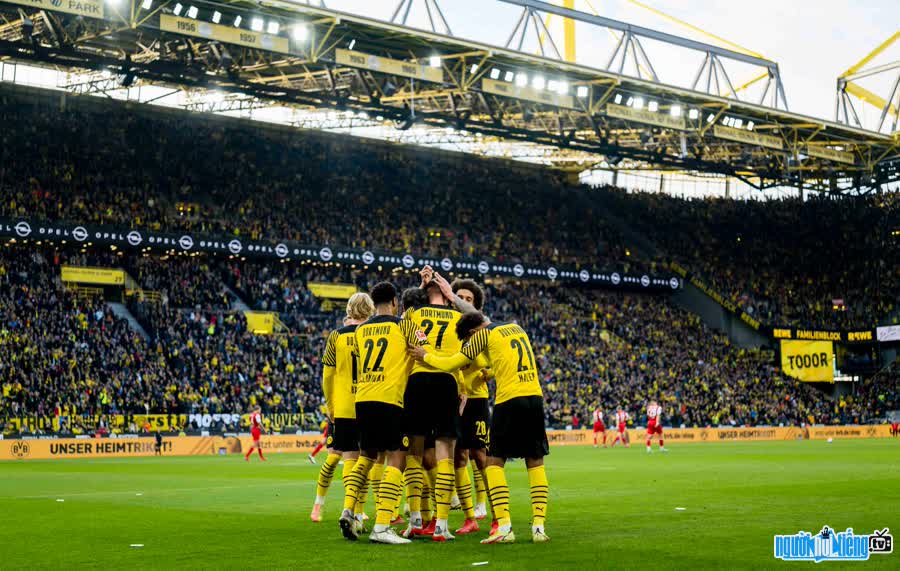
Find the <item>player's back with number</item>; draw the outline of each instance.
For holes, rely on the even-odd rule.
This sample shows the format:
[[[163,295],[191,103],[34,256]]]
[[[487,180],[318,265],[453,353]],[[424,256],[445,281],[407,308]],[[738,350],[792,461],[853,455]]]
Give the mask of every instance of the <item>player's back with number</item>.
[[[492,365],[496,383],[495,403],[500,404],[517,397],[543,396],[534,351],[527,333],[516,323],[491,323],[484,329],[474,334],[462,352],[471,355],[473,361],[481,351],[486,350]]]
[[[416,335],[416,325],[409,320],[385,315],[379,315],[358,326],[354,334],[358,364],[358,376],[355,402],[381,402],[403,407],[404,393],[412,365],[412,360],[407,356],[406,349],[408,343],[419,343],[423,340]]]
[[[454,309],[446,306],[430,304],[407,311],[405,318],[411,321],[425,334],[428,344],[433,352],[442,355],[453,355],[460,351],[462,344],[456,334],[456,325],[462,313]],[[418,360],[413,366],[412,373],[425,372],[438,372],[439,370]]]

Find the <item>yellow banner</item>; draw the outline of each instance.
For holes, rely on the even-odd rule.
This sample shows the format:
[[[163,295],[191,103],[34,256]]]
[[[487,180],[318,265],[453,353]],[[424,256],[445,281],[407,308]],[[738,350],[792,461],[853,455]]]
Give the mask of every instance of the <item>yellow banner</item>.
[[[644,109],[635,109],[625,106],[611,103],[607,104],[606,111],[608,116],[628,120],[649,124],[672,129],[685,130],[687,129],[685,117],[674,117],[669,114],[654,112]]]
[[[575,99],[570,95],[564,95],[548,90],[542,90],[527,86],[518,86],[512,83],[486,78],[482,80],[482,90],[487,93],[515,98],[564,108],[575,109]]]
[[[781,138],[756,132],[719,125],[713,126],[713,135],[716,137],[744,143],[781,150],[785,147]]]
[[[272,312],[246,311],[244,313],[250,331],[255,334],[271,334],[274,330],[275,314]]]
[[[785,374],[800,380],[808,382],[834,382],[834,373],[833,362],[834,354],[832,341],[794,341],[781,340],[781,367]]]
[[[356,51],[338,48],[336,51],[335,60],[337,64],[366,69],[377,72],[423,80],[438,83],[443,83],[443,69],[427,65],[392,59]]]
[[[330,283],[308,282],[307,287],[314,296],[319,298],[347,300],[358,291],[356,286],[351,284],[336,284]]]
[[[62,266],[61,273],[61,280],[65,282],[71,282],[110,285],[124,285],[125,270],[91,267]]]
[[[854,154],[842,151],[838,151],[827,147],[817,146],[808,146],[806,151],[809,156],[815,157],[848,164],[855,164],[856,160]]]
[[[32,8],[66,13],[99,19],[104,19],[104,5],[103,0],[3,0],[9,3],[25,6]]]
[[[160,18],[160,30],[191,36],[218,40],[222,42],[279,53],[290,53],[289,39],[283,37],[227,26],[164,14]]]

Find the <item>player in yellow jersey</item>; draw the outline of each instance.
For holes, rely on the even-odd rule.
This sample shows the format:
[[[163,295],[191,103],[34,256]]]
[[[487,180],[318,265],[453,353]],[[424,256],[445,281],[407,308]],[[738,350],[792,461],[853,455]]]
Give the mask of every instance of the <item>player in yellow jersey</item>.
[[[455,486],[454,449],[459,433],[460,385],[455,374],[441,371],[418,361],[413,367],[405,395],[406,428],[411,441],[407,467],[408,472],[417,470],[424,460],[425,442],[429,436],[435,437],[435,454],[437,469],[434,488],[436,503],[435,527],[431,534],[433,541],[441,542],[455,539],[448,529],[451,500]],[[450,305],[437,284],[432,281],[434,272],[429,266],[421,271],[423,282],[422,288],[428,294],[429,304],[408,310],[404,316],[412,321],[426,334],[429,346],[438,354],[451,356],[462,348],[455,329],[461,313]],[[403,535],[407,537],[427,534],[420,511],[416,505],[415,490],[410,500],[410,526]],[[464,534],[473,530],[465,527]]]
[[[463,383],[467,398],[461,415],[460,436],[455,453],[456,484],[462,506],[466,516],[465,526],[456,533],[463,533],[479,530],[476,519],[484,519],[486,515],[486,497],[484,484],[483,471],[486,467],[488,434],[490,423],[489,395],[486,380],[488,361],[484,355],[480,355],[476,361],[462,367]],[[479,311],[484,307],[484,291],[471,279],[456,279],[451,285],[453,293]],[[472,486],[467,467],[470,457],[473,462],[477,490],[479,495],[478,502],[473,505],[472,496]]]
[[[359,437],[356,420],[355,401],[357,378],[357,365],[354,353],[354,334],[357,326],[370,318],[375,312],[374,304],[367,293],[355,293],[348,299],[343,327],[329,333],[322,359],[323,369],[323,389],[329,421],[333,424],[328,438],[329,454],[319,473],[315,503],[310,517],[313,522],[321,522],[321,510],[334,472],[339,461],[343,459],[343,477],[344,482],[355,465],[359,455]]]
[[[497,533],[488,537],[482,543],[511,543],[515,541],[509,511],[509,490],[504,471],[505,461],[510,458],[524,458],[528,469],[533,515],[532,538],[535,543],[549,541],[544,527],[549,489],[543,459],[550,452],[544,424],[543,397],[533,350],[527,333],[516,323],[492,323],[480,312],[472,311],[464,314],[457,323],[457,336],[465,342],[462,350],[454,356],[445,356],[411,345],[409,351],[411,355],[441,370],[453,371],[473,362],[483,353],[488,357],[496,380],[495,405],[491,424],[488,463],[486,473],[491,501],[499,525]]]
[[[339,521],[344,537],[353,540],[358,538],[353,515],[359,489],[365,484],[369,469],[380,453],[386,453],[387,463],[376,497],[377,509],[376,523],[370,536],[371,542],[395,544],[409,543],[408,539],[398,536],[390,526],[391,518],[402,493],[401,482],[409,441],[403,430],[403,407],[408,378],[413,363],[406,351],[407,345],[417,346],[426,343],[426,336],[409,320],[396,317],[398,308],[397,290],[391,283],[382,282],[373,287],[370,293],[377,315],[357,327],[354,333],[354,352],[358,360],[358,377],[355,408],[360,440],[360,456],[345,483],[345,504]]]

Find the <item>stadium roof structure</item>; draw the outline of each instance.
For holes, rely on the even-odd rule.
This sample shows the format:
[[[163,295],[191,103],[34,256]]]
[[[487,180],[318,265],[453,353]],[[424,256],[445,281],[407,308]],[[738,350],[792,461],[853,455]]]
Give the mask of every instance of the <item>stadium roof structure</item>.
[[[78,80],[63,86],[73,94],[97,94],[137,84],[169,86],[176,90],[223,95],[212,100],[197,98],[194,109],[215,112],[266,106],[275,102],[297,108],[354,114],[370,124],[391,123],[400,132],[419,125],[456,133],[477,145],[525,145],[537,154],[540,162],[573,172],[593,168],[714,173],[738,178],[759,189],[788,186],[831,192],[868,192],[900,179],[900,134],[881,133],[789,112],[777,64],[754,54],[704,43],[535,0],[497,0],[522,9],[504,47],[454,37],[436,0],[424,0],[432,30],[404,26],[413,0],[399,0],[390,22],[333,10],[320,1],[316,5],[280,0],[245,1],[99,0],[0,0],[0,59],[79,70]],[[543,18],[551,15],[616,32],[619,41],[604,70],[564,60]],[[643,46],[650,40],[705,54],[688,87],[662,84]],[[765,87],[758,101],[743,100],[725,70],[729,61],[759,68]],[[541,55],[521,51],[528,33],[539,35]],[[637,70],[636,76],[623,73],[627,62]]]

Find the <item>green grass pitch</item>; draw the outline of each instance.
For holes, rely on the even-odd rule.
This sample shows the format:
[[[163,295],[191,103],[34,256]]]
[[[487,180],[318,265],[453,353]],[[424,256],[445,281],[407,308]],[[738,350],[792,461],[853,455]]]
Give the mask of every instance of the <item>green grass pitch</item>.
[[[246,462],[239,456],[0,462],[0,568],[195,568],[368,568],[465,568],[481,562],[485,568],[572,569],[768,568],[790,565],[799,568],[813,563],[784,563],[773,558],[773,534],[791,534],[801,530],[816,532],[826,523],[839,531],[851,526],[859,534],[889,526],[900,541],[900,440],[869,440],[686,444],[673,446],[669,454],[646,454],[641,444],[628,449],[554,448],[547,462],[551,493],[547,526],[551,544],[530,544],[530,507],[526,472],[522,461],[506,466],[512,494],[512,520],[520,542],[514,545],[480,546],[481,533],[441,545],[419,540],[410,546],[388,546],[343,540],[337,524],[343,490],[339,478],[333,483],[325,508],[326,521],[317,525],[309,521],[317,470],[302,455],[272,454],[267,463]],[[859,563],[825,563],[828,568],[900,568],[900,552]],[[461,512],[452,512],[451,527],[461,523]]]

